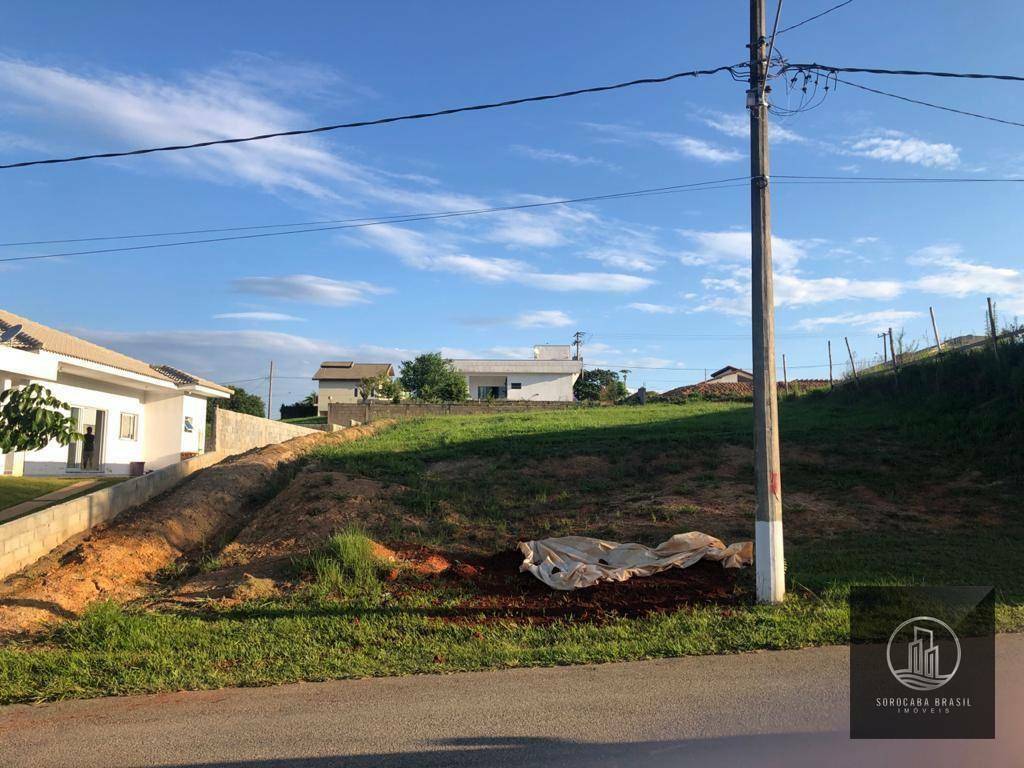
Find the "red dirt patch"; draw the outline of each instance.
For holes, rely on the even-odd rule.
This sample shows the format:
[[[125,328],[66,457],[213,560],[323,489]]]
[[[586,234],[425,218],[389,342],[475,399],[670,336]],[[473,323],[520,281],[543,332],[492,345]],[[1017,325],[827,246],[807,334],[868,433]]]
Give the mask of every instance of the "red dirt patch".
[[[722,567],[720,563],[701,561],[685,569],[673,568],[653,576],[633,578],[625,582],[604,582],[588,588],[566,592],[552,589],[530,574],[518,571],[524,556],[517,550],[510,550],[482,559],[457,564],[447,573],[479,593],[467,599],[457,612],[456,618],[488,621],[515,620],[531,623],[547,623],[563,619],[583,620],[600,623],[617,618],[671,612],[697,604],[733,605],[740,601],[736,586],[736,572]]]

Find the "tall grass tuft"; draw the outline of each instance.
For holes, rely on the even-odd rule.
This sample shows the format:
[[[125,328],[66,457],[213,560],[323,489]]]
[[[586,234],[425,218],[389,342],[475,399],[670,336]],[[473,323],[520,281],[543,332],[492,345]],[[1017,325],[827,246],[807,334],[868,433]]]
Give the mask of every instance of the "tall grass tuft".
[[[381,587],[381,577],[388,568],[387,564],[375,554],[373,544],[363,531],[356,528],[350,528],[331,536],[322,548],[308,558],[305,570],[312,575],[314,590],[321,595],[379,594]]]

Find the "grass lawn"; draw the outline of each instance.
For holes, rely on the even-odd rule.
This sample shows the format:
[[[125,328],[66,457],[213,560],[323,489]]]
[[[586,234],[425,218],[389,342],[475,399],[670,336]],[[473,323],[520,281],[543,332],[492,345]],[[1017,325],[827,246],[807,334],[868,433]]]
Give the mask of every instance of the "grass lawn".
[[[316,561],[296,561],[293,588],[230,604],[215,602],[176,608],[103,604],[45,635],[0,647],[0,702],[365,676],[597,662],[844,643],[848,636],[847,591],[857,584],[983,584],[997,587],[997,619],[1000,631],[1024,631],[1024,498],[1020,491],[1020,416],[1013,401],[993,401],[971,409],[937,408],[924,397],[861,394],[810,395],[781,403],[788,600],[778,607],[754,604],[749,569],[738,580],[739,599],[729,604],[693,604],[671,613],[596,621],[524,621],[465,611],[472,588],[454,581],[411,575],[390,583],[350,547],[324,550]],[[655,543],[678,531],[701,530],[730,542],[753,537],[750,404],[693,402],[689,403],[463,417],[436,417],[403,422],[370,438],[321,448],[281,495],[296,494],[310,515],[332,514],[391,547],[399,542],[469,553],[506,549],[519,539],[573,533]],[[359,494],[347,490],[355,477],[361,484]]]
[[[282,419],[282,423],[286,423],[300,425],[327,425],[327,416],[311,416],[309,417],[301,417],[286,419]]]
[[[38,497],[80,481],[83,478],[69,477],[7,477],[0,477],[0,509],[4,509]]]

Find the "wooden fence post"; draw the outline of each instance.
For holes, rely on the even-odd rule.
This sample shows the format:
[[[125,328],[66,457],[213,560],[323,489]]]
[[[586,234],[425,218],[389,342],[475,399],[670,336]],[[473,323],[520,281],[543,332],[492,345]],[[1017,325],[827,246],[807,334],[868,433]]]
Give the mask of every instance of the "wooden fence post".
[[[935,314],[932,306],[929,309],[935,342],[935,347],[938,355],[941,356],[943,351],[939,335],[937,329]]]
[[[996,327],[996,323],[993,304],[991,297],[987,298],[988,315],[990,335],[994,355],[997,361],[999,360],[998,347],[998,337]]]
[[[898,365],[894,345],[892,328],[890,327],[888,330],[890,357],[891,355],[895,387],[899,389],[898,372]]]
[[[829,374],[830,390],[834,390],[833,373],[833,368],[831,346],[831,342],[829,339],[827,342],[828,351],[829,369]]]
[[[856,368],[853,354],[851,348],[849,344],[848,337],[844,337],[851,365],[852,372],[854,377],[855,384],[859,387],[859,379]]]

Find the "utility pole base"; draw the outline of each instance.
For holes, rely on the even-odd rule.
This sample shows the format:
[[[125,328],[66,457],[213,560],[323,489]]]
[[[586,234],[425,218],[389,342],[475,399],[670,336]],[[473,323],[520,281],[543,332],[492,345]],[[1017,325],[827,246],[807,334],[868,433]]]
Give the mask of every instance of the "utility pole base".
[[[757,521],[755,525],[755,565],[757,600],[761,603],[779,603],[783,601],[785,594],[783,531],[781,521]]]

